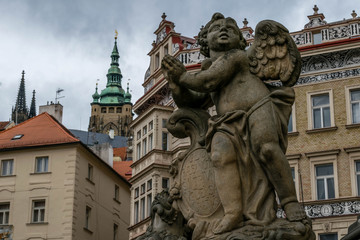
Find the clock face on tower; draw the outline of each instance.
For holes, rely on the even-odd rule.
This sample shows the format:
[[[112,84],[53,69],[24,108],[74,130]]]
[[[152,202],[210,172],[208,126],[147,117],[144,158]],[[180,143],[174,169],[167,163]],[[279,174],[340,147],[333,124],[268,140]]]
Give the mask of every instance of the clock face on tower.
[[[160,31],[162,32],[159,32],[157,36],[157,40],[156,43],[160,43],[167,35],[166,33],[166,29],[164,28]]]

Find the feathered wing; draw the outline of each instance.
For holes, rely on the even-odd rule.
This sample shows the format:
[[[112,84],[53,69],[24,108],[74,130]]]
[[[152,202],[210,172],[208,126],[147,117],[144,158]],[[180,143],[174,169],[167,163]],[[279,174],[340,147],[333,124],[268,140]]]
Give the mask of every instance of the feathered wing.
[[[296,45],[293,40],[288,31],[284,26],[277,22],[270,20],[263,20],[256,26],[254,43],[252,45],[247,51],[248,56],[250,60],[250,71],[264,81],[269,80],[280,80],[284,86],[293,86],[296,82],[300,74],[301,68],[301,57]]]

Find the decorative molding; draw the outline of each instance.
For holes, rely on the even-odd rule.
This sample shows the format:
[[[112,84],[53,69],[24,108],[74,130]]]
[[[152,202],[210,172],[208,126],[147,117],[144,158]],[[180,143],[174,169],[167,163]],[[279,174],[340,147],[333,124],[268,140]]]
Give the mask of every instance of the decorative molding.
[[[166,27],[165,27],[157,34],[156,43],[157,44],[163,41],[166,37],[167,36],[166,31]]]
[[[304,74],[315,71],[321,71],[339,68],[347,66],[358,65],[360,64],[360,48],[355,48],[351,49],[333,52],[316,55],[306,57],[302,57],[302,67],[301,74]]]
[[[346,201],[344,202],[331,203],[321,204],[317,204],[309,205],[305,206],[305,211],[308,217],[313,218],[329,217],[333,217],[349,215],[356,215],[360,214],[360,201]],[[284,210],[279,208],[277,211],[277,217],[280,218],[285,218],[285,214]]]
[[[337,155],[339,154],[341,150],[340,149],[337,149],[333,150],[329,150],[323,151],[313,152],[305,153],[305,156],[309,158],[310,157],[326,156],[329,155]]]

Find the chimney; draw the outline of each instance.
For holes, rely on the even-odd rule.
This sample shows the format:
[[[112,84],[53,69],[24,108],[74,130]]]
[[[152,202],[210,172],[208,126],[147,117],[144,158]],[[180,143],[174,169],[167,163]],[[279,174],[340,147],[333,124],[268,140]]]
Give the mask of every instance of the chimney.
[[[109,135],[110,139],[114,139],[114,130],[112,129],[109,130]]]

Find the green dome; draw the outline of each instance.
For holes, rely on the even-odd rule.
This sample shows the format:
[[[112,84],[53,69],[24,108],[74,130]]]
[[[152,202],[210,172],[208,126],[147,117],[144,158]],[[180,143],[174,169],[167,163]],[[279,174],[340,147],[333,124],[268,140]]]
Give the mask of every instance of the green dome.
[[[108,71],[108,74],[121,74],[121,72],[120,68],[119,68],[115,66],[111,66]]]
[[[96,86],[96,90],[94,94],[92,95],[93,101],[93,103],[98,103],[98,101],[100,97],[100,95],[97,90],[98,90],[97,83]]]

